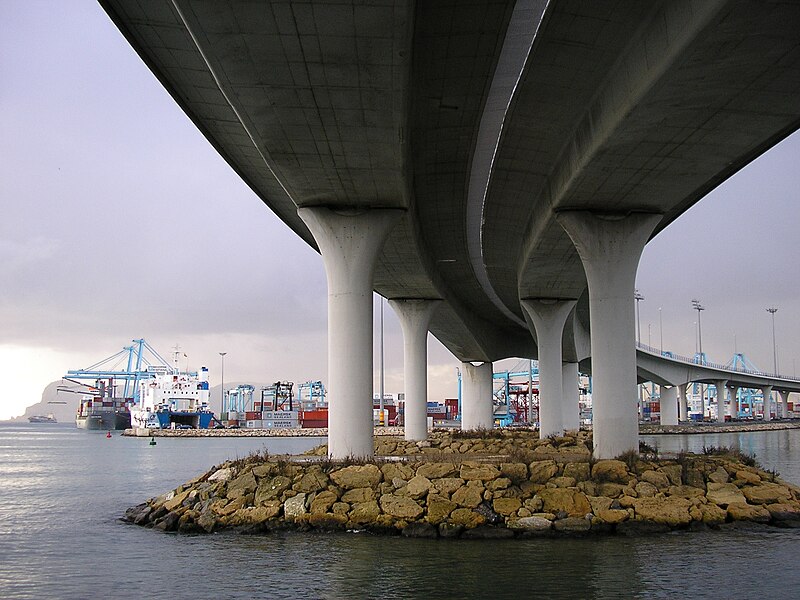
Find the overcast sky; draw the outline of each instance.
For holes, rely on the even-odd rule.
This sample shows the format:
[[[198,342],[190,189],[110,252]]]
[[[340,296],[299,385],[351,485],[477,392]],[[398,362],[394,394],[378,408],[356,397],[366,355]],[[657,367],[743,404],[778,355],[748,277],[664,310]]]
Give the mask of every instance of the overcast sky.
[[[326,285],[321,258],[289,231],[233,173],[166,93],[95,2],[6,0],[0,2],[0,281],[0,419],[16,415],[39,400],[43,387],[70,369],[87,367],[142,336],[165,355],[178,343],[194,368],[204,364],[212,368],[212,383],[218,383],[219,351],[226,351],[225,381],[326,379]],[[643,341],[660,346],[659,307],[663,324],[663,347],[690,356],[696,349],[697,313],[691,309],[691,298],[702,300],[702,346],[712,361],[727,362],[736,348],[764,370],[772,369],[772,331],[767,306],[775,306],[779,367],[791,375],[800,356],[800,244],[796,238],[800,217],[800,136],[794,135],[718,188],[647,245],[636,283],[646,299],[640,303]],[[430,338],[430,399],[455,396],[457,362],[434,338]],[[386,306],[386,390],[392,393],[402,391],[402,350],[398,322]],[[519,363],[510,359],[497,368],[512,368]]]

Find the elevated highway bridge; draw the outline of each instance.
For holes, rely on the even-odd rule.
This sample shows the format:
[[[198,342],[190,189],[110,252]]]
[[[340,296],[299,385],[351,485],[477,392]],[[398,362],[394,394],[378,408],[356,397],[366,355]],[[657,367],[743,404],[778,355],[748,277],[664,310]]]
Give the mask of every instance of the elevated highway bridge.
[[[406,349],[406,437],[421,440],[425,432],[425,337],[429,329],[464,365],[464,428],[491,427],[491,362],[512,355],[540,360],[542,434],[558,432],[571,423],[577,362],[592,357],[595,455],[607,458],[638,447],[633,302],[635,273],[643,246],[709,191],[800,127],[800,3],[766,0],[675,0],[588,2],[579,0],[359,1],[272,2],[184,0],[101,0],[102,6],[145,63],[220,154],[279,218],[323,256],[329,283],[329,337],[330,451],[333,457],[372,455],[371,296],[373,289],[391,301],[403,324]]]

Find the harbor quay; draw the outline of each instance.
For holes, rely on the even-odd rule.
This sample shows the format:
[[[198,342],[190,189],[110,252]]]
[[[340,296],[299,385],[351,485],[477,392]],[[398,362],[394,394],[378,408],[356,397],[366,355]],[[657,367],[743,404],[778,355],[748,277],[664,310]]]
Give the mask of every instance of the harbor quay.
[[[164,429],[130,428],[123,431],[122,436],[141,437],[202,438],[233,437],[327,437],[329,428],[295,428],[252,429],[248,428],[238,429]],[[705,434],[762,431],[778,431],[790,429],[800,429],[800,420],[762,422],[750,421],[727,423],[723,424],[715,423],[706,424],[690,423],[674,425],[640,424],[639,432],[646,435],[691,434]],[[404,436],[404,427],[374,427],[373,436]],[[533,431],[520,427],[517,431]],[[447,428],[434,431],[447,432]],[[591,425],[585,429],[591,432]]]
[[[613,459],[593,460],[590,432],[573,432],[541,438],[532,431],[489,431],[467,432],[438,430],[423,441],[410,442],[397,435],[375,437],[375,457],[368,459],[331,460],[324,444],[300,456],[275,456],[264,452],[216,465],[200,476],[126,511],[124,521],[166,532],[203,533],[226,531],[256,534],[285,530],[308,532],[366,531],[381,534],[433,538],[525,538],[535,536],[637,535],[682,530],[724,529],[747,527],[800,527],[800,487],[759,466],[753,458],[730,448],[704,448],[703,454],[660,455],[642,443],[638,453],[630,452]]]

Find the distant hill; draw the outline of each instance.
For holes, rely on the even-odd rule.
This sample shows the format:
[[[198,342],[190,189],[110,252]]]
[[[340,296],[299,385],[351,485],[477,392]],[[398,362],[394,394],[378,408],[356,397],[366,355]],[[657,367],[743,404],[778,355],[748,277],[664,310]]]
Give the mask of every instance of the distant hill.
[[[74,422],[81,396],[80,394],[66,393],[58,393],[56,389],[64,383],[60,379],[47,385],[42,394],[41,401],[26,408],[25,412],[22,416],[13,418],[12,421],[27,421],[29,416],[53,414],[59,423],[70,423]],[[220,385],[210,387],[210,404],[215,413],[219,412],[220,404]],[[254,400],[260,399],[260,389],[270,384],[251,382],[226,382],[225,387],[229,390],[239,385],[248,383],[255,387]]]
[[[74,422],[75,416],[80,400],[80,395],[67,393],[58,393],[57,388],[63,384],[62,379],[51,383],[46,386],[42,394],[41,401],[28,407],[23,415],[12,420],[17,421],[27,421],[28,417],[38,415],[46,415],[52,413],[59,423],[65,423]]]

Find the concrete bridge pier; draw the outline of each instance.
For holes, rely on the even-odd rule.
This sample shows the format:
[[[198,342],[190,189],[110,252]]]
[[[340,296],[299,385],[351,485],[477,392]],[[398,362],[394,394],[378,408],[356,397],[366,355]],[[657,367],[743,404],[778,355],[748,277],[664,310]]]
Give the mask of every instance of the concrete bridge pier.
[[[739,387],[733,384],[730,388],[730,410],[731,418],[734,419],[738,418],[740,408],[738,399]]]
[[[564,398],[563,391],[562,340],[565,322],[577,302],[573,300],[565,300],[542,298],[537,299],[529,298],[520,300],[522,306],[534,326],[538,348],[539,382],[539,409],[540,437],[544,438],[551,434],[560,435],[564,432],[563,411]]]
[[[332,458],[369,457],[374,456],[373,433],[372,367],[373,333],[373,276],[377,258],[392,228],[404,211],[397,209],[363,209],[343,211],[324,207],[298,208],[298,214],[314,236],[323,259],[328,283],[328,328],[329,454]]]
[[[789,391],[779,390],[778,392],[780,399],[781,411],[780,415],[784,418],[788,418],[789,414],[788,407],[789,396],[790,392]]]
[[[392,299],[388,301],[399,318],[404,337],[404,372],[405,406],[404,421],[405,439],[411,441],[426,440],[428,435],[427,424],[427,337],[430,321],[441,300],[431,299]]]
[[[462,430],[492,429],[494,424],[494,415],[492,398],[493,388],[493,367],[491,362],[487,362],[475,364],[468,362],[462,362],[462,411],[461,426]]]
[[[687,384],[680,384],[676,387],[678,388],[679,402],[679,419],[684,422],[689,420],[689,412],[687,392]]]
[[[727,388],[727,380],[716,380],[714,384],[716,388],[717,396],[717,422],[721,423],[725,423],[725,399]]]
[[[579,367],[578,363],[567,362],[562,364],[562,389],[563,399],[561,404],[562,412],[562,423],[565,431],[574,431],[580,429],[580,404],[579,381]]]
[[[661,392],[660,401],[660,425],[678,425],[678,386],[667,387],[661,385],[660,394]]]
[[[761,388],[763,399],[763,420],[767,421],[771,420],[771,398],[772,386],[765,386]]]
[[[579,210],[558,212],[556,218],[573,242],[581,259],[588,283],[591,330],[591,354],[593,383],[594,441],[594,458],[613,458],[627,451],[638,452],[638,422],[636,406],[636,372],[634,288],[637,268],[643,247],[661,218],[660,214],[644,213],[631,213],[624,215],[612,215]]]

